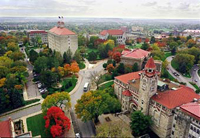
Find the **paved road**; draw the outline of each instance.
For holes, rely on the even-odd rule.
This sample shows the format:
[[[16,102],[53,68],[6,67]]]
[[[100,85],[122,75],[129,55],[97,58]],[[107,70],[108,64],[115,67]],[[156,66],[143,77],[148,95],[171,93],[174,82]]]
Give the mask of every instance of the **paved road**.
[[[105,61],[101,63],[97,66],[93,68],[82,70],[78,73],[83,77],[83,78],[81,83],[77,91],[72,95],[71,96],[72,109],[74,109],[74,105],[75,105],[77,100],[81,98],[81,97],[84,92],[83,93],[83,88],[85,83],[90,81],[89,76],[90,78],[90,73],[94,71],[101,72],[103,70],[103,66],[102,65],[107,61]],[[94,124],[93,125],[92,121],[89,121],[85,123],[83,122],[79,119],[77,119],[77,122],[80,130],[83,137],[90,137],[95,135]]]
[[[4,116],[0,117],[1,122],[2,121],[7,120],[10,116],[13,120],[17,119],[22,118],[20,117],[26,116],[33,113],[37,112],[41,110],[41,104],[35,106],[33,106],[29,108],[27,108],[23,110],[21,110],[17,112],[15,112],[11,114]]]
[[[33,67],[30,63],[26,53],[25,51],[25,47],[21,47],[23,48],[20,48],[21,52],[23,52],[25,55],[25,60],[27,64],[27,65],[29,76],[27,79],[27,83],[26,84],[27,88],[27,92],[28,98],[32,98],[40,96],[40,94],[38,90],[37,85],[34,83],[33,83],[32,79],[33,81],[33,76],[32,71],[33,73]]]
[[[199,88],[200,86],[200,78],[198,74],[198,70],[200,69],[198,65],[196,63],[196,66],[195,64],[191,70],[191,72],[192,82],[196,83]]]
[[[180,82],[182,82],[186,83],[187,86],[195,90],[196,90],[189,82],[189,81],[178,72],[171,66],[171,62],[173,58],[172,57],[174,56],[171,56],[167,58],[168,63],[169,61],[168,69],[169,67],[168,71],[170,74]],[[176,73],[180,75],[178,76],[176,76],[172,73],[176,72]]]

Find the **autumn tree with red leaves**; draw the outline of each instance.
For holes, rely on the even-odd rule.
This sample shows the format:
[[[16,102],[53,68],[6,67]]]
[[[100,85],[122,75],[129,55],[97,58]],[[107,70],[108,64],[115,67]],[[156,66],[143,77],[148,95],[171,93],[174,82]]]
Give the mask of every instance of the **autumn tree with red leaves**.
[[[64,112],[58,107],[52,106],[52,107],[48,109],[47,114],[48,115],[44,116],[45,122],[45,127],[46,129],[50,129],[50,134],[51,132],[52,137],[57,137],[62,135],[65,130],[69,130],[71,125],[70,120],[69,118],[65,116]]]
[[[110,74],[114,69],[114,68],[113,64],[108,64],[110,65],[107,65],[106,69],[107,69]]]
[[[113,55],[113,59],[117,62],[115,63],[119,63],[121,59],[120,56],[121,58],[121,53],[119,52],[115,52]]]

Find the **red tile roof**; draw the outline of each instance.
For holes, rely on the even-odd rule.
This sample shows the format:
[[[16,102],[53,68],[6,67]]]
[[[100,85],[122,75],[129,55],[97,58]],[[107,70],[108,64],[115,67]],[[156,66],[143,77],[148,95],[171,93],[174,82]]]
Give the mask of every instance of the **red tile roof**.
[[[33,30],[28,33],[33,34],[38,34],[39,33],[46,34],[47,32],[43,30]]]
[[[126,49],[124,50],[123,50],[121,54],[123,55],[127,54],[131,52],[131,50]]]
[[[193,103],[188,103],[181,106],[180,108],[181,108],[183,112],[185,112],[194,117],[198,119],[199,121],[200,119],[200,103],[198,102],[191,102]]]
[[[5,121],[0,122],[0,137],[12,137],[11,129],[11,125],[9,120]]]
[[[125,33],[121,30],[116,30],[112,29],[114,30],[104,30],[100,32],[100,35],[106,35],[108,33],[110,35],[123,35]]]
[[[104,30],[100,32],[101,33],[99,34],[104,36],[108,33],[107,30]]]
[[[133,50],[128,52],[127,50],[126,50],[122,52],[124,58],[125,57],[138,58],[148,57],[146,56],[148,56],[150,52],[140,49],[135,49]]]
[[[137,71],[139,72],[134,72],[122,75],[115,77],[115,79],[117,79],[126,84],[128,83],[128,81],[135,79],[139,79],[140,77],[139,73],[142,73],[144,71]]]
[[[154,95],[151,99],[152,99],[157,102],[166,107],[169,109],[172,109],[176,107],[180,106],[189,102],[193,101],[194,98],[200,98],[200,96],[195,93],[193,89],[190,88],[185,86],[180,86],[182,87],[176,90],[170,90],[163,92],[158,93],[158,95]]]
[[[152,57],[147,61],[147,62],[145,66],[145,68],[149,68],[154,69],[156,68],[156,66]]]
[[[121,93],[125,96],[130,96],[128,97],[132,96],[132,95],[129,90],[126,90]]]
[[[75,33],[71,31],[66,28],[61,28],[56,26],[51,29],[49,31],[58,35],[75,35]]]

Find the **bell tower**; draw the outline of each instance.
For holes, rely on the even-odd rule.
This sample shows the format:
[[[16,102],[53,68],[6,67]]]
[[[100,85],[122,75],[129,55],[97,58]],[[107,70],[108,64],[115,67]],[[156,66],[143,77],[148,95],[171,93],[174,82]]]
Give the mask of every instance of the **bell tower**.
[[[140,80],[139,95],[138,106],[139,110],[141,110],[146,116],[148,113],[149,107],[149,103],[150,99],[157,91],[157,87],[158,77],[156,71],[156,66],[152,57],[151,57],[147,62],[145,66],[144,71],[145,72],[141,73]]]

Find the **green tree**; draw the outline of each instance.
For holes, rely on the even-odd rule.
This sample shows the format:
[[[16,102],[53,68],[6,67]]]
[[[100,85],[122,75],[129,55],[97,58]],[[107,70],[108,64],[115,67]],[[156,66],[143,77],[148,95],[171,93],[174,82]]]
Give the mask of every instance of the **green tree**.
[[[34,69],[37,73],[41,73],[39,72],[44,71],[48,69],[48,65],[47,67],[48,62],[48,58],[44,56],[40,57],[38,57],[36,61],[34,63]]]
[[[86,38],[82,35],[78,35],[78,46],[85,46],[86,44]]]
[[[17,108],[23,106],[24,105],[24,101],[22,95],[19,93],[20,92],[14,89],[10,90],[12,91],[11,100],[11,101],[13,108]]]
[[[92,51],[89,53],[88,54],[88,59],[89,61],[93,61],[97,59],[97,55],[96,52]]]
[[[25,56],[22,52],[18,51],[14,51],[16,52],[12,52],[10,55],[10,58],[14,60],[14,61],[19,60],[23,60]]]
[[[104,91],[98,90],[96,91],[90,91],[86,93],[85,93],[80,97],[82,98],[78,100],[76,105],[75,106],[75,111],[77,115],[78,118],[81,118],[82,121],[94,120],[96,123],[98,120],[98,116],[104,113],[114,112],[121,109],[121,106],[118,100],[117,99],[112,97],[107,93]]]
[[[120,63],[118,67],[117,68],[117,72],[121,74],[124,74],[125,72],[125,68],[123,63]]]
[[[31,49],[29,53],[29,57],[31,62],[34,63],[36,59],[37,59],[39,55],[38,54],[35,50]]]
[[[155,39],[155,37],[153,35],[150,40],[150,43],[153,44],[156,42]]]
[[[55,92],[54,94],[50,95],[47,96],[44,100],[41,106],[42,106],[42,111],[45,116],[47,111],[50,107],[54,106],[59,107],[60,107],[60,108],[64,106],[66,107],[64,108],[69,108],[71,105],[71,100],[70,96],[68,92],[64,92],[64,91],[62,92]]]
[[[65,64],[66,63],[70,64],[72,59],[72,53],[70,49],[68,49],[67,52],[64,52],[63,57],[63,63]]]
[[[13,60],[7,57],[3,56],[1,56],[0,59],[0,66],[4,66],[8,68],[10,68],[13,62]]]
[[[134,63],[132,67],[132,71],[135,72],[139,70],[139,68],[138,63]]]
[[[73,59],[74,59],[79,65],[82,59],[82,57],[79,51],[77,50],[74,55]]]
[[[56,82],[60,80],[60,78],[59,74],[51,72],[52,71],[46,70],[48,71],[43,71],[40,73],[40,77],[39,78],[42,84],[43,84],[47,87],[52,87],[53,84],[58,83]]]
[[[148,43],[144,43],[143,45],[142,43],[141,49],[146,50],[149,48],[149,44]]]
[[[169,46],[172,54],[173,56],[176,52],[177,46],[178,48],[178,43],[174,41],[173,41],[169,43]]]
[[[193,55],[185,54],[177,54],[174,58],[172,62],[174,61],[178,66],[177,70],[181,72],[182,73],[184,73],[189,72],[189,71],[192,67],[194,65],[195,57]]]
[[[131,121],[130,126],[132,130],[133,135],[136,136],[140,136],[147,133],[149,129],[149,128],[152,124],[153,123],[150,116],[145,115],[140,111],[136,111],[132,113],[131,116]]]
[[[104,63],[103,66],[104,69],[106,69],[108,64],[106,63]]]
[[[8,68],[4,66],[0,66],[0,78],[6,77],[6,76],[9,72]]]

